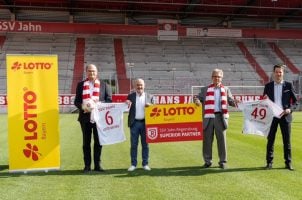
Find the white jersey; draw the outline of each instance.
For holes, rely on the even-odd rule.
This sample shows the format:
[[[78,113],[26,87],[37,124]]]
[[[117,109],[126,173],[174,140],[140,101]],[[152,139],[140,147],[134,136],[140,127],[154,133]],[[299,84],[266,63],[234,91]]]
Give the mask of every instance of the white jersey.
[[[98,102],[95,108],[92,110],[91,115],[91,121],[92,123],[96,123],[97,129],[98,131],[99,141],[101,145],[106,145],[118,143],[125,141],[126,139],[123,128],[123,112],[127,110],[128,110],[128,105],[125,103],[104,103]]]
[[[243,111],[244,117],[243,134],[254,134],[263,136],[267,136],[269,132],[270,128],[273,118],[274,117],[280,118],[283,111],[282,107],[281,109],[277,104],[268,99],[253,101],[252,101],[240,103],[238,104],[238,108]]]

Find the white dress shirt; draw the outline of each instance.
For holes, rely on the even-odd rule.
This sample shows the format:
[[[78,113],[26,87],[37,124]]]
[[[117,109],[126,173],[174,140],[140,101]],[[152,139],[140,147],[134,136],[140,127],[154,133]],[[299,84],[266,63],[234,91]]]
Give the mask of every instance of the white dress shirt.
[[[135,119],[140,120],[141,120],[145,118],[145,112],[146,96],[144,91],[140,96],[137,92],[136,95],[136,106],[135,104],[136,108]]]
[[[282,101],[282,89],[284,81],[282,81],[279,83],[274,82],[274,103],[276,103],[279,107],[283,108]]]

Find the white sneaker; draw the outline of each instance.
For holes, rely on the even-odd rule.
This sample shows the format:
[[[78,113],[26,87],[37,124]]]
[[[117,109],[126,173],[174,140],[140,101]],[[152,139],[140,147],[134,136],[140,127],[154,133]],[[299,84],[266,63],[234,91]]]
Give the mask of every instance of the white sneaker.
[[[148,165],[144,165],[146,166],[143,166],[143,169],[147,171],[151,171],[151,169]]]
[[[132,167],[131,165],[128,169],[129,172],[130,170],[130,172],[135,170],[136,168],[136,167],[132,165]]]

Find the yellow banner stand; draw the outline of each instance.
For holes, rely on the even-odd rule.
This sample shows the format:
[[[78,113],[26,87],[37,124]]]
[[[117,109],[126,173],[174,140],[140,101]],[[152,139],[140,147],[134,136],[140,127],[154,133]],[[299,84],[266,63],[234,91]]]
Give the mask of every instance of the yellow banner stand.
[[[9,172],[45,171],[60,169],[60,153],[59,132],[58,121],[59,117],[58,100],[58,59],[57,55],[6,55],[7,73],[7,88],[8,110],[8,133],[9,155]]]

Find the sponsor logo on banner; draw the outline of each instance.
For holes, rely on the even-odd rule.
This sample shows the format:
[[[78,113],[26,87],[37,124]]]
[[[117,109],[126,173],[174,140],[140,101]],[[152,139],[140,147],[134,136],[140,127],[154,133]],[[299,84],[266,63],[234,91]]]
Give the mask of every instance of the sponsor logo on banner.
[[[180,141],[185,141],[202,140],[203,137],[202,132],[202,107],[191,103],[192,104],[173,104],[153,105],[146,108],[146,125],[147,143],[169,142]]]
[[[11,68],[13,71],[24,70],[25,73],[32,73],[33,71],[40,70],[50,70],[53,64],[54,63],[42,62],[23,62],[15,61],[11,67]]]
[[[23,95],[23,102],[24,106],[23,113],[23,120],[24,136],[24,140],[27,141],[31,141],[33,142],[37,140],[38,136],[38,127],[37,116],[38,118],[36,101],[37,99],[37,95],[32,91],[28,91],[26,88],[25,91]],[[25,149],[23,149],[24,156],[27,158],[32,158],[33,162],[39,160],[38,154],[39,155],[38,151],[39,149],[37,145],[34,145],[29,142],[28,144],[27,142]]]
[[[147,133],[149,139],[151,140],[155,140],[158,136],[158,128],[156,127],[152,128],[148,128]]]
[[[37,151],[39,151],[38,147],[35,145],[33,145],[29,143],[27,143],[25,148],[23,150],[24,155],[28,158],[30,158],[34,161],[37,161],[39,159],[39,155],[42,155]]]

